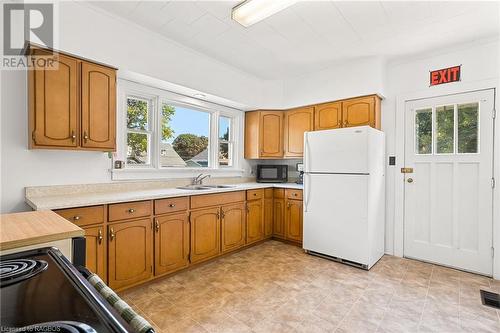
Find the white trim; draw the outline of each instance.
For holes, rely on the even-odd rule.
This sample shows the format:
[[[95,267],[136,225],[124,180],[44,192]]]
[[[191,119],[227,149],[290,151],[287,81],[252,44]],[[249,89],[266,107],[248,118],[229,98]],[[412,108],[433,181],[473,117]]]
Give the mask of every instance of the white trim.
[[[396,145],[395,150],[396,153],[395,180],[394,184],[395,188],[394,227],[392,240],[393,244],[393,255],[403,257],[404,253],[404,175],[398,171],[405,166],[405,103],[411,100],[436,97],[453,94],[459,94],[478,90],[495,89],[495,99],[494,103],[496,110],[500,109],[499,104],[499,100],[496,96],[499,85],[498,79],[487,79],[468,83],[460,82],[460,86],[447,87],[446,85],[442,86],[436,86],[431,89],[405,93],[396,96],[396,100],[395,125],[396,129],[395,138]],[[496,186],[493,191],[493,245],[496,250],[496,254],[493,260],[493,277],[500,280],[500,215],[499,192],[500,186]],[[498,122],[495,118],[494,123],[494,163],[493,174],[496,178],[500,173],[500,146],[496,134],[500,129]]]

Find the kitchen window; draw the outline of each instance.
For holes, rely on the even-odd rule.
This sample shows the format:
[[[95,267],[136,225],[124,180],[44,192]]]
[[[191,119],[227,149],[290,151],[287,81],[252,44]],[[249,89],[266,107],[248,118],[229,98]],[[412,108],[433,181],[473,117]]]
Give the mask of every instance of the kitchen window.
[[[113,179],[131,179],[144,178],[138,174],[147,175],[145,178],[154,179],[154,173],[163,174],[175,177],[184,175],[188,176],[203,172],[234,172],[242,172],[237,168],[241,163],[237,157],[237,151],[243,150],[236,142],[242,142],[241,129],[243,125],[244,112],[223,106],[214,104],[162,90],[136,84],[127,83],[119,96],[123,99],[125,124],[122,136],[123,145],[114,159],[120,159],[124,155],[125,165],[125,170],[114,170],[114,174],[127,174],[127,169],[131,172],[129,176]]]

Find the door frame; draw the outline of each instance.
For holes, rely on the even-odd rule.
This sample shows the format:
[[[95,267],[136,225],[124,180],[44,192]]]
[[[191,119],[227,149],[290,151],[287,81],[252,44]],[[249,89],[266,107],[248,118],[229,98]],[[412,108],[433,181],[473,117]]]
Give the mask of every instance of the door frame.
[[[497,184],[493,190],[493,246],[495,249],[495,254],[493,260],[493,277],[500,280],[500,205],[498,204],[500,181],[499,177],[500,173],[500,145],[498,141],[496,133],[500,130],[499,123],[496,119],[500,110],[499,98],[497,98],[498,87],[500,86],[498,79],[485,80],[468,83],[460,82],[460,86],[452,85],[448,88],[446,85],[434,87],[430,90],[410,92],[396,96],[395,123],[395,150],[397,158],[394,173],[394,189],[395,193],[394,220],[394,226],[392,232],[392,236],[387,237],[389,242],[392,238],[393,244],[393,255],[400,257],[404,257],[404,175],[399,170],[404,167],[405,157],[405,130],[406,102],[414,100],[466,93],[483,90],[493,90],[493,103],[494,107],[497,111],[497,116],[494,120],[493,137],[493,175],[497,180]]]

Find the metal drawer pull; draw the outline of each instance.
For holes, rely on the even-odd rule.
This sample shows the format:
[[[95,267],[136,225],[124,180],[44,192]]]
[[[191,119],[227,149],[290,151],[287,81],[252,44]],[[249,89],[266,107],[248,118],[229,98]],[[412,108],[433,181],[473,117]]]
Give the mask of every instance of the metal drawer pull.
[[[78,216],[74,216],[73,219],[73,220],[77,221],[80,220],[80,216],[76,215]]]
[[[98,243],[101,244],[103,239],[102,231],[100,228],[98,231]]]
[[[169,207],[173,208],[174,207],[177,205],[173,204],[169,204]]]
[[[135,209],[131,208],[127,211],[130,213],[134,213],[135,211]]]
[[[110,241],[111,241],[113,240],[115,236],[114,230],[112,227],[110,230]]]

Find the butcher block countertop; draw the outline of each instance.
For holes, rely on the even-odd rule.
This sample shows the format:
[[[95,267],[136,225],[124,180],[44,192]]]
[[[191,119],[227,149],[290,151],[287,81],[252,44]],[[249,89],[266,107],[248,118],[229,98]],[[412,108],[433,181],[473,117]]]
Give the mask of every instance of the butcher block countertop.
[[[51,211],[34,211],[32,212],[27,212],[7,214],[0,215],[0,250],[7,250],[15,248],[38,244],[65,239],[84,236],[84,230]]]

